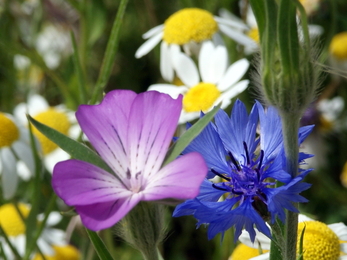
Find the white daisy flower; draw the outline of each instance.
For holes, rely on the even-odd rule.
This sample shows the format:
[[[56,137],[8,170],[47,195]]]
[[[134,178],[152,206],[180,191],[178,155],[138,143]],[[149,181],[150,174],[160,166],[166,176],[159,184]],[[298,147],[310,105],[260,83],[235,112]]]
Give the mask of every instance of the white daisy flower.
[[[6,234],[9,240],[12,245],[16,250],[20,256],[24,256],[25,252],[26,242],[26,233],[25,235],[26,228],[21,216],[18,213],[14,205],[10,203],[0,206],[0,223],[2,228]],[[62,246],[66,245],[65,236],[65,232],[61,230],[53,228],[51,227],[60,222],[62,216],[57,212],[51,212],[47,220],[46,225],[37,241],[37,244],[43,254],[48,255],[53,255],[55,252],[51,245],[55,245]],[[6,256],[9,260],[15,259],[15,256],[6,241],[2,236],[0,239],[1,246]],[[30,210],[30,206],[23,203],[19,203],[18,208],[24,218],[28,217]],[[40,221],[44,218],[39,216],[38,221]]]
[[[328,225],[318,221],[311,219],[304,215],[299,214],[298,237],[298,241],[304,228],[305,228],[303,243],[303,255],[304,259],[317,260],[347,260],[347,226],[341,222]],[[249,247],[258,249],[260,247],[265,251],[270,250],[270,239],[256,230],[256,236],[254,244],[250,240],[247,232],[243,231],[239,239],[243,244]],[[269,253],[265,253],[261,255],[258,253],[256,257],[250,258],[250,260],[269,260]],[[232,255],[228,260],[239,259],[237,255],[232,254]]]
[[[53,69],[58,67],[63,57],[69,56],[72,52],[72,46],[69,31],[62,26],[54,25],[48,24],[50,25],[45,25],[42,31],[37,37],[35,45],[38,52],[42,57],[46,64],[48,68]]]
[[[180,94],[184,95],[183,102],[183,106],[179,122],[181,124],[199,118],[201,111],[206,112],[210,111],[214,106],[220,103],[223,110],[231,103],[231,99],[236,96],[247,88],[249,81],[245,80],[239,81],[243,76],[249,67],[249,63],[246,59],[242,59],[234,63],[228,67],[228,58],[226,46],[215,46],[211,41],[203,42],[199,57],[199,70],[196,66],[193,60],[184,53],[180,53],[177,58],[177,63],[175,67],[176,72],[183,85],[179,86],[168,84],[155,84],[150,86],[148,90],[154,90],[168,94],[175,98]]]
[[[217,46],[224,43],[219,33],[219,30],[238,43],[243,45],[254,44],[254,42],[241,31],[246,30],[247,26],[242,22],[229,20],[213,15],[207,11],[197,8],[185,8],[171,15],[164,23],[153,28],[144,34],[143,33],[143,38],[148,40],[143,44],[142,44],[136,52],[134,57],[139,58],[145,55],[149,52],[161,41],[162,41],[160,49],[161,53],[160,58],[160,67],[161,73],[164,79],[169,82],[172,82],[174,78],[174,73],[173,69],[177,55],[181,52],[181,46],[185,53],[189,55],[193,53],[197,54],[201,43],[207,40],[213,40]]]
[[[30,96],[27,103],[22,103],[17,105],[14,111],[14,115],[21,121],[27,124],[26,114],[30,114],[33,118],[42,123],[51,127],[60,132],[73,138],[77,138],[80,132],[80,130],[73,112],[66,109],[64,105],[54,106],[56,107],[50,107],[47,101],[41,96],[36,94],[31,96]],[[55,164],[60,161],[69,159],[71,157],[68,154],[47,138],[34,127],[32,129],[40,144],[43,155],[44,164],[49,172],[51,173]]]
[[[14,196],[18,183],[18,175],[27,180],[35,170],[35,165],[31,147],[30,144],[30,136],[28,130],[23,126],[16,122],[15,118],[8,114],[0,112],[0,169],[2,189],[3,195],[6,200]]]

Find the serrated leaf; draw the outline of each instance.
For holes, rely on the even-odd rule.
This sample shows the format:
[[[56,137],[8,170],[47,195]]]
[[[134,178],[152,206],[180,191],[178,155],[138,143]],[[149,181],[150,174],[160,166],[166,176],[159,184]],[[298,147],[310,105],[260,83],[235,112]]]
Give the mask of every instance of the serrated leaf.
[[[87,162],[97,166],[111,173],[113,173],[109,166],[93,151],[84,145],[74,140],[52,128],[39,122],[28,115],[27,116],[29,121],[43,134],[48,138],[55,143],[62,149],[71,155],[73,158]]]

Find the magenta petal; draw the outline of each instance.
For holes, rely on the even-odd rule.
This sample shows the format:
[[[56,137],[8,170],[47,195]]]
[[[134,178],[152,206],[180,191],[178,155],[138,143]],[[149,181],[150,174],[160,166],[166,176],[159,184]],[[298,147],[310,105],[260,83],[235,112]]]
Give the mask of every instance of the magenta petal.
[[[169,95],[153,91],[148,91],[137,96],[133,103],[129,118],[128,138],[129,152],[128,156],[131,163],[130,172],[134,175],[138,173],[142,174],[141,178],[147,179],[151,174],[155,174],[159,171],[175,131],[182,107],[182,96],[179,96],[176,100],[171,98]]]
[[[134,196],[126,198],[120,199],[110,202],[93,204],[84,206],[76,206],[76,210],[79,214],[81,218],[83,224],[89,229],[95,231],[111,227],[124,217],[140,200],[140,196],[136,193]]]
[[[93,146],[105,161],[119,176],[126,177],[126,172],[128,167],[127,148],[128,147],[127,140],[128,122],[131,106],[137,94],[134,92],[126,90],[116,90],[107,93],[100,105],[81,105],[76,113],[76,117],[83,131],[87,136]]]
[[[208,169],[202,156],[198,152],[193,152],[182,156],[167,165],[149,179],[149,183],[144,192],[144,198],[141,200],[158,200],[167,198],[186,199],[191,199],[195,197],[199,194],[200,186],[206,176]]]
[[[66,204],[73,206],[80,205],[85,205],[113,201],[126,198],[131,196],[132,192],[128,190],[118,178],[98,167],[83,161],[75,160],[67,160],[56,164],[53,171],[52,184],[54,190],[58,196],[64,200]]]

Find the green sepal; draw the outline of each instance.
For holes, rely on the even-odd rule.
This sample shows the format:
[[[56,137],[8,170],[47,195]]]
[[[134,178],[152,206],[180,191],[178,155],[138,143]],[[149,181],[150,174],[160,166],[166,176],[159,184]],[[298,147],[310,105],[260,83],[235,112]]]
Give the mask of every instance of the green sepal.
[[[98,235],[97,233],[86,228],[87,233],[94,247],[96,252],[101,260],[113,260],[113,257],[112,257],[104,243]]]
[[[100,156],[90,149],[84,145],[70,138],[54,129],[39,122],[34,119],[27,114],[28,119],[39,131],[65,151],[73,157],[73,158],[87,162],[97,166],[111,173],[114,173],[107,164],[102,160]]]
[[[303,253],[304,253],[303,250],[303,245],[304,235],[306,227],[305,225],[300,235],[299,248],[297,260],[304,260]]]
[[[181,153],[201,132],[214,117],[219,110],[221,105],[217,105],[219,106],[214,107],[211,111],[207,113],[201,118],[182,135],[177,141],[169,150],[165,159],[163,165],[164,166],[172,161],[178,157]]]

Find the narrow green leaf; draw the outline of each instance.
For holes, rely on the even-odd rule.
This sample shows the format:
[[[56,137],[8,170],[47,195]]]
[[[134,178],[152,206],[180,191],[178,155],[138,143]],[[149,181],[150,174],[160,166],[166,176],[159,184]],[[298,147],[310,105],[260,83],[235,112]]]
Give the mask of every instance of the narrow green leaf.
[[[303,253],[304,253],[303,250],[303,245],[304,235],[306,227],[305,225],[300,235],[299,249],[298,256],[297,260],[304,260]]]
[[[74,53],[73,51],[73,56],[74,66],[76,73],[78,77],[78,88],[80,95],[80,103],[85,104],[87,103],[87,98],[86,87],[86,82],[82,68],[79,57],[79,55],[75,38],[73,33],[72,30],[70,33],[70,37],[72,42]]]
[[[93,151],[84,145],[68,137],[54,129],[47,126],[37,121],[28,115],[28,120],[42,133],[48,138],[55,143],[62,149],[71,155],[73,158],[91,163],[111,173],[113,173],[109,166]]]
[[[97,101],[103,90],[106,85],[111,73],[115,56],[118,50],[120,29],[125,11],[128,1],[129,0],[121,0],[115,20],[112,28],[110,37],[107,45],[102,64],[97,82],[95,86],[93,94],[91,100],[91,104],[93,104]]]
[[[4,238],[7,244],[10,248],[13,254],[15,255],[16,259],[21,259],[21,257],[18,252],[17,250],[12,244],[9,239],[7,235],[4,231],[1,225],[0,226],[0,236]]]
[[[101,260],[113,260],[113,259],[107,248],[104,243],[98,235],[97,233],[90,230],[86,228],[87,233],[100,259]]]
[[[220,107],[221,106],[217,106],[213,108],[213,110],[207,113],[196,123],[186,131],[170,149],[165,160],[163,164],[163,166],[169,163],[178,157],[182,151],[186,148],[193,139],[201,133],[201,132],[214,117],[217,112],[219,111]]]

